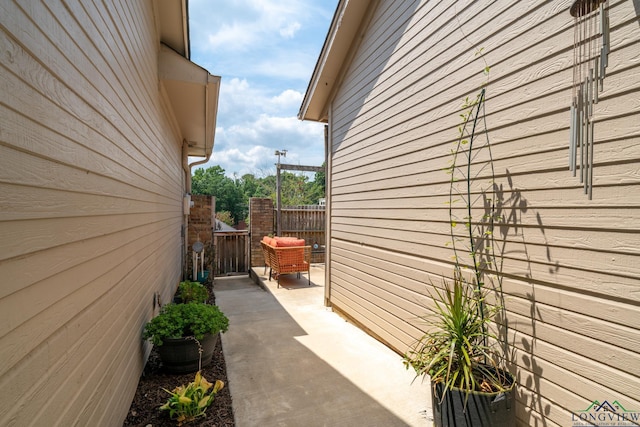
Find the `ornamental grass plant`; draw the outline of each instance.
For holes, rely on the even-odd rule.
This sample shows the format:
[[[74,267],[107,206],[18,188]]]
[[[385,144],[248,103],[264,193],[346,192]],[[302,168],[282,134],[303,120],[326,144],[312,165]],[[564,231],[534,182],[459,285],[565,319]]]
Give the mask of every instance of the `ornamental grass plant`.
[[[497,310],[484,304],[484,294],[464,279],[459,271],[455,271],[453,281],[444,280],[442,291],[435,287],[431,294],[435,307],[433,314],[423,317],[429,329],[404,356],[404,366],[413,368],[418,376],[428,375],[433,383],[442,383],[446,389],[456,388],[467,391],[495,392],[503,389],[506,384],[492,356],[492,351],[487,341],[496,337],[487,332],[487,327]]]

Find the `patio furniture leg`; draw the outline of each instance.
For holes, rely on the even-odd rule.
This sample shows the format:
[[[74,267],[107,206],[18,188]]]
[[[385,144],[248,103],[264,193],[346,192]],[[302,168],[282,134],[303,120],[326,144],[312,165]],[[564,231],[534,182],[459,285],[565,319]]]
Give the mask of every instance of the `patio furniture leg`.
[[[271,266],[269,269],[269,279],[267,280],[271,281],[272,271]],[[266,268],[265,269],[266,271]]]

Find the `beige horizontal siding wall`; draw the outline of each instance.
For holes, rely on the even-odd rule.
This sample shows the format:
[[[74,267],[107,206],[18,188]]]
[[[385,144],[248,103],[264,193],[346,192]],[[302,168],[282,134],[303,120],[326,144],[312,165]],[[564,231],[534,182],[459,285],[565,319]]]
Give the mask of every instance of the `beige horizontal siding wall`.
[[[0,2],[0,281],[0,389],[7,391],[0,406],[0,425],[119,426],[125,418],[149,348],[141,340],[142,325],[153,315],[153,292],[160,292],[165,302],[169,300],[180,276],[183,175],[181,168],[181,140],[160,94],[157,76],[157,39],[152,1],[46,1],[7,1]]]
[[[493,152],[499,212],[505,219],[496,232],[495,247],[502,269],[509,342],[509,366],[518,378],[519,425],[571,426],[571,413],[587,408],[593,400],[618,400],[628,408],[640,409],[640,110],[640,27],[634,1],[610,1],[611,51],[604,90],[595,109],[595,160],[593,200],[588,200],[579,181],[568,170],[569,113],[572,79],[573,18],[567,12],[571,2],[460,2],[443,0],[423,2],[381,1],[342,78],[342,82],[331,104],[331,303],[402,354],[420,334],[424,324],[418,319],[432,306],[425,296],[429,282],[440,283],[442,275],[451,276],[452,253],[448,209],[449,176],[444,172],[457,132],[463,100],[477,93],[485,63],[474,52],[482,47],[491,70],[487,91],[486,123]]]

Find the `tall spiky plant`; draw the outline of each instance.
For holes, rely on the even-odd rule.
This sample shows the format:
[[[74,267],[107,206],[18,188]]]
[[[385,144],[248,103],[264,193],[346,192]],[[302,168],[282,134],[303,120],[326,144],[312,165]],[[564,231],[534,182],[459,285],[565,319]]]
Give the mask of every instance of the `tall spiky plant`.
[[[492,311],[485,315],[484,296],[475,289],[473,285],[467,282],[459,272],[455,272],[453,281],[444,280],[442,291],[435,287],[431,294],[435,305],[434,314],[425,318],[429,331],[405,354],[404,363],[415,370],[417,376],[429,375],[433,383],[439,382],[443,384],[445,389],[458,388],[463,390],[491,392],[501,389],[501,381],[495,377],[495,370],[491,368],[493,364],[486,362],[492,360],[490,346],[486,344],[486,337],[493,337],[488,334],[485,327],[492,316]]]
[[[501,390],[505,384],[492,356],[490,341],[497,338],[489,333],[488,324],[499,309],[486,303],[485,273],[494,266],[493,233],[495,217],[495,206],[493,194],[495,190],[493,160],[487,134],[480,129],[484,126],[484,107],[489,68],[485,61],[484,73],[487,78],[476,96],[465,99],[460,116],[462,121],[458,128],[458,136],[452,148],[450,161],[445,170],[450,176],[449,200],[450,242],[454,255],[453,282],[445,280],[441,291],[434,286],[431,296],[435,306],[434,315],[424,317],[428,330],[405,355],[405,364],[414,368],[418,376],[428,374],[431,378],[432,383],[442,383],[445,389],[457,388],[468,391],[481,391],[488,392]],[[460,233],[460,225],[465,229]],[[479,137],[484,134],[484,140]]]

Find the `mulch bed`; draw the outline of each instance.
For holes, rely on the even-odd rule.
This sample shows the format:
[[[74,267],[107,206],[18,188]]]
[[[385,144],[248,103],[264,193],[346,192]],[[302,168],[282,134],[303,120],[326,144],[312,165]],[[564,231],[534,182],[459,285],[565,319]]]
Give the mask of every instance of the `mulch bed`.
[[[159,407],[165,403],[170,395],[162,389],[172,390],[179,385],[185,385],[193,380],[195,373],[180,375],[163,373],[160,359],[154,346],[141,377],[132,403],[123,425],[142,427],[151,426],[155,427],[176,426],[178,422],[169,419],[168,411],[159,411]],[[202,369],[202,375],[213,384],[217,380],[221,380],[225,383],[225,387],[217,393],[214,401],[206,412],[206,417],[199,418],[190,423],[183,423],[184,426],[235,427],[231,395],[229,390],[224,355],[222,345],[222,340],[218,340],[211,363]],[[211,296],[209,303],[216,302],[210,285],[208,286]]]

